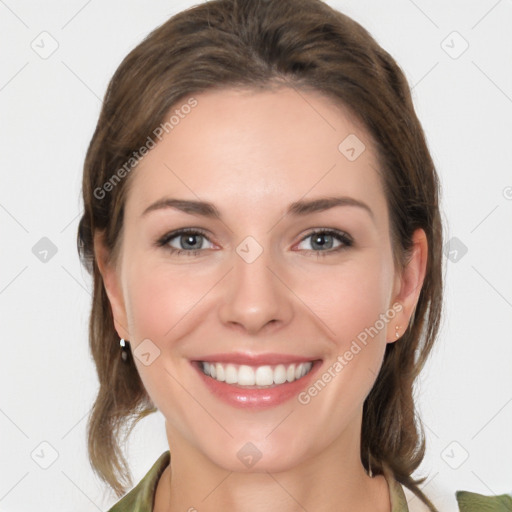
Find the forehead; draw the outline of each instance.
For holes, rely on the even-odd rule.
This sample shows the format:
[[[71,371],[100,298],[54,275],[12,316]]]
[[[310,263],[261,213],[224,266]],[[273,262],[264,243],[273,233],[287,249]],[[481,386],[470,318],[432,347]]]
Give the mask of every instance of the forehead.
[[[128,196],[127,210],[141,212],[151,203],[167,195],[190,199],[200,198],[221,205],[231,205],[240,214],[252,212],[263,204],[270,209],[274,203],[280,212],[288,204],[305,196],[310,197],[341,194],[369,201],[377,211],[386,207],[378,170],[378,164],[372,142],[361,124],[342,106],[316,92],[306,92],[284,87],[273,91],[227,89],[210,91],[195,95],[196,106],[179,112],[156,145],[140,162],[134,172]],[[177,103],[166,117],[167,121],[181,105]]]

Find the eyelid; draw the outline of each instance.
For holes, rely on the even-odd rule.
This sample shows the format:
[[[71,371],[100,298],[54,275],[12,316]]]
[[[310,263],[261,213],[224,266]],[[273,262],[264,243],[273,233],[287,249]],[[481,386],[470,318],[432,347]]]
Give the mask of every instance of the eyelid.
[[[307,238],[315,234],[321,233],[323,234],[334,235],[338,237],[346,239],[347,242],[353,243],[352,237],[345,231],[333,228],[325,228],[319,227],[321,228],[313,228],[302,237],[301,242]]]

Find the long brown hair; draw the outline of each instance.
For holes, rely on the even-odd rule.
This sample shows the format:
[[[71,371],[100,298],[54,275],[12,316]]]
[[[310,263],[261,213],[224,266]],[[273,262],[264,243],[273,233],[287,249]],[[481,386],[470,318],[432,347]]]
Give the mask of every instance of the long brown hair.
[[[439,209],[439,182],[422,128],[415,112],[406,78],[394,59],[359,24],[319,0],[211,0],[178,13],[152,32],[123,60],[109,83],[99,120],[88,149],[83,171],[83,192],[84,212],[78,228],[78,250],[83,263],[92,275],[94,283],[89,340],[99,379],[99,391],[88,422],[88,450],[93,470],[121,496],[125,491],[124,482],[131,487],[131,475],[120,447],[130,432],[123,429],[156,410],[144,388],[134,364],[123,364],[110,306],[94,254],[94,233],[103,231],[105,245],[114,260],[122,231],[124,203],[136,152],[155,137],[155,129],[164,122],[171,108],[188,103],[193,95],[214,88],[238,87],[260,89],[283,85],[302,90],[318,91],[349,109],[363,124],[375,142],[390,216],[390,233],[396,265],[400,268],[406,263],[415,229],[422,228],[428,239],[428,260],[425,279],[411,323],[400,341],[387,344],[382,368],[364,404],[361,438],[361,460],[367,471],[370,463],[373,474],[383,474],[383,465],[388,465],[397,479],[435,510],[418,486],[425,478],[414,480],[411,475],[421,462],[425,452],[424,432],[416,412],[413,397],[413,383],[426,362],[438,332],[442,306],[442,228]]]

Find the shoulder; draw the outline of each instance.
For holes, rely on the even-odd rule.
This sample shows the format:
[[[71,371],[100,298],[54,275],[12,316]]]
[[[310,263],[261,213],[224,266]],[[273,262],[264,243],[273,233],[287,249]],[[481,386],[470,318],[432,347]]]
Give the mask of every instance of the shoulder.
[[[138,484],[119,501],[110,508],[107,512],[152,512],[154,499],[156,492],[157,484],[163,472],[170,462],[170,451],[166,450],[157,460]]]
[[[512,495],[505,494],[493,496],[489,496],[463,490],[458,490],[455,494],[459,512],[512,512]],[[407,502],[408,512],[430,512],[428,506],[418,499],[414,493],[405,486],[402,486]]]
[[[490,496],[464,490],[458,490],[455,494],[459,512],[512,512],[512,495],[506,494],[496,495]],[[390,473],[386,471],[390,487],[392,508],[392,512],[431,512],[431,509],[406,486],[398,482]]]
[[[512,496],[508,494],[489,496],[467,491],[460,490],[456,492],[456,497],[460,512],[512,512]]]

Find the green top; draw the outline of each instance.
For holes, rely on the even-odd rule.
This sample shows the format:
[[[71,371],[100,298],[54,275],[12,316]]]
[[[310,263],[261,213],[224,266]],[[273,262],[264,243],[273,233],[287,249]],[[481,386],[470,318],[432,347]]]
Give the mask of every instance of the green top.
[[[170,462],[170,451],[166,450],[157,460],[145,476],[136,486],[111,508],[107,512],[152,512],[156,491],[157,484],[163,472]],[[512,497],[506,494],[495,496],[486,496],[466,491],[456,491],[456,497],[460,512],[512,512]],[[391,503],[391,512],[409,512],[405,495],[401,484],[395,480],[390,472],[385,471],[384,475],[388,483]]]

